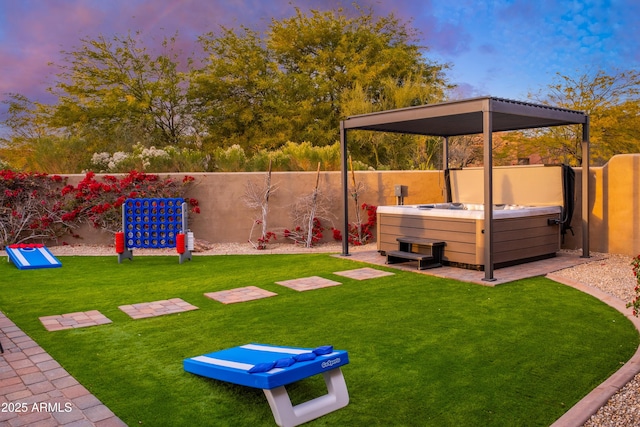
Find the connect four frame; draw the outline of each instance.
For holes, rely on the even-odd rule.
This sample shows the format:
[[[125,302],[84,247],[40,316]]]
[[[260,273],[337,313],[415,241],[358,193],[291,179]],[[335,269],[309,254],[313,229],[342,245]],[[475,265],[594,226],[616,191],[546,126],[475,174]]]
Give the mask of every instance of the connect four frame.
[[[193,247],[193,235],[188,228],[188,212],[187,203],[181,198],[140,198],[136,199],[127,199],[122,206],[122,217],[123,231],[116,233],[115,242],[119,264],[125,259],[133,260],[133,248],[176,248],[180,265],[186,260],[191,260]]]

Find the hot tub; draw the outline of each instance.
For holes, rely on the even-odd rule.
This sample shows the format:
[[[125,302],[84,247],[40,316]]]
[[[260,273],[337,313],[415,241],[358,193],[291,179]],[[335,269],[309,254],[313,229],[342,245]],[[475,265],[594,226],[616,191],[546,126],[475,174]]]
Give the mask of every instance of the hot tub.
[[[448,203],[393,206],[379,206],[377,210],[377,238],[378,251],[383,255],[388,251],[398,249],[397,237],[407,236],[440,240],[446,243],[443,258],[444,264],[480,270],[484,269],[484,206],[480,204]],[[496,268],[554,256],[560,250],[561,238],[559,222],[561,218],[562,208],[558,206],[549,206],[539,207],[515,205],[494,205],[493,216],[493,261]],[[420,248],[413,248],[415,252],[420,252]]]

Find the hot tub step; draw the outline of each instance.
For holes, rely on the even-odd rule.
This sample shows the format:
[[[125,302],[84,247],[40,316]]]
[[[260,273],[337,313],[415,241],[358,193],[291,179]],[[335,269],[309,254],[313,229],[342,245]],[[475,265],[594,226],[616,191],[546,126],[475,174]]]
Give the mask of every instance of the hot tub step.
[[[407,236],[396,238],[399,244],[399,250],[395,251],[388,251],[387,264],[418,260],[418,269],[421,270],[429,268],[441,267],[445,242],[429,239]],[[413,246],[420,246],[429,248],[431,253],[427,254],[422,253],[417,250],[415,252]]]
[[[398,251],[387,251],[387,264],[403,263],[409,261],[418,261],[418,269],[422,270],[430,268],[440,267],[441,266],[440,262],[436,262],[434,256],[417,253],[402,251],[396,250]]]

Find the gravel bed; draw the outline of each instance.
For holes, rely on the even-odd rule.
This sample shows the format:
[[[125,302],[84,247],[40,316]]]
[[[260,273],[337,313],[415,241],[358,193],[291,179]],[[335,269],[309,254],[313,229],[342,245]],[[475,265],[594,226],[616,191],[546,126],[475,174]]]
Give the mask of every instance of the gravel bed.
[[[597,260],[553,273],[601,290],[626,302],[633,298],[636,282],[631,265],[632,257],[614,254],[603,254],[591,253]],[[640,427],[640,373],[622,388],[595,414],[582,427]],[[195,254],[206,255],[297,253],[340,253],[342,248],[340,243],[325,243],[309,248],[289,243],[270,244],[266,250],[255,249],[250,243],[227,243],[213,244],[197,241]],[[55,256],[78,255],[116,255],[114,247],[77,245],[49,247]],[[134,253],[138,255],[175,255],[175,250],[165,249],[136,249]],[[348,251],[353,252],[374,250],[373,244],[357,247],[350,247]]]
[[[634,288],[637,283],[631,267],[632,257],[614,254],[599,254],[603,259],[559,271],[554,273],[601,290],[625,302],[631,301],[634,296]],[[585,423],[583,427],[635,427],[640,426],[640,373],[610,398],[604,406]]]
[[[266,249],[257,249],[250,243],[210,243],[196,239],[194,251],[194,255],[220,255],[243,254],[279,254],[302,253],[342,253],[342,244],[338,242],[321,243],[309,248],[302,245],[291,243],[270,243]],[[72,256],[76,255],[93,256],[117,255],[113,246],[88,245],[64,245],[47,247],[56,256]],[[171,255],[177,255],[175,248],[163,248],[159,249],[133,249],[134,256],[141,255],[148,256]],[[349,246],[349,253],[354,252],[375,250],[375,244],[360,246]]]

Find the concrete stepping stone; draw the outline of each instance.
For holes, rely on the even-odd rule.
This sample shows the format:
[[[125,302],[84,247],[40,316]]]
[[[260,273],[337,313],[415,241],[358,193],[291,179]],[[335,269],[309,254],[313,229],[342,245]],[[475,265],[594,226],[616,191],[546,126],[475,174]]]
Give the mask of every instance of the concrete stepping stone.
[[[198,309],[198,307],[192,305],[179,298],[172,298],[172,299],[126,305],[119,306],[118,308],[134,319],[139,319],[159,316],[163,315],[179,313]]]
[[[365,280],[369,279],[394,275],[395,273],[384,271],[366,267],[367,268],[362,268],[338,272],[334,272],[334,274],[353,279],[358,280]]]
[[[49,331],[54,331],[78,328],[108,324],[113,322],[97,310],[93,310],[91,311],[70,313],[60,315],[44,316],[39,318],[44,327]]]
[[[254,300],[275,296],[278,294],[253,286],[246,286],[248,287],[237,288],[229,290],[207,293],[204,294],[206,297],[220,302],[224,304],[229,304]]]
[[[341,285],[341,283],[339,282],[327,279],[317,276],[312,276],[310,277],[302,278],[283,281],[275,282],[275,283],[289,288],[300,292],[334,286]]]

